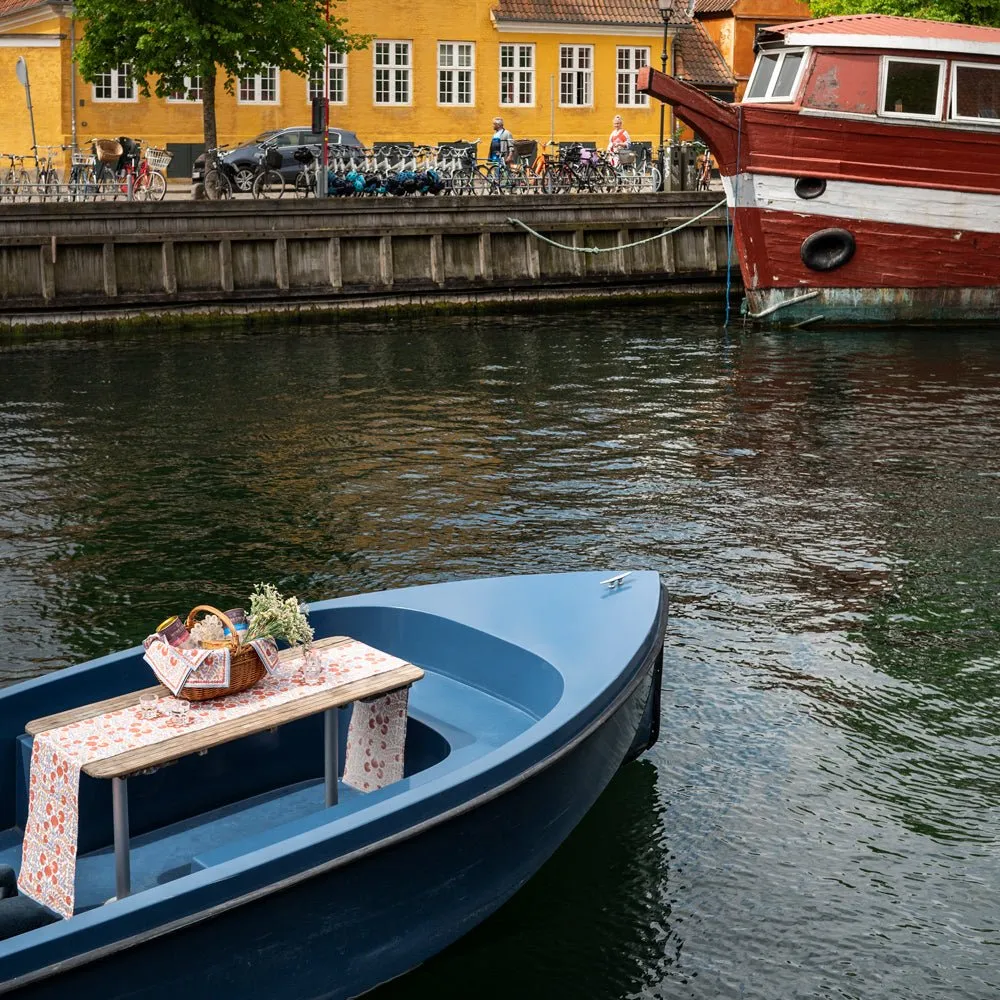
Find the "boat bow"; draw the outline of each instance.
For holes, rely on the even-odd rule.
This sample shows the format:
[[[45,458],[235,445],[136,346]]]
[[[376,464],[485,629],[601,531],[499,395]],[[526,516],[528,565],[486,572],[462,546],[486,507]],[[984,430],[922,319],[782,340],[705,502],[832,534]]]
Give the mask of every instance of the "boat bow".
[[[723,175],[730,175],[738,172],[740,112],[736,105],[718,100],[698,88],[646,66],[638,72],[637,89],[673,106],[677,117],[704,138],[716,159]]]

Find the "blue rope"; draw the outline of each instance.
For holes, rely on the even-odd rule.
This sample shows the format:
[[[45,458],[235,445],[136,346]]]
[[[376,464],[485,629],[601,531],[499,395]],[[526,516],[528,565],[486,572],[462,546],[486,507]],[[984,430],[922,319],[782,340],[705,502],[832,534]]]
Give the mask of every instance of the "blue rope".
[[[727,265],[725,317],[724,328],[728,328],[730,322],[731,302],[732,264],[734,241],[734,227],[735,212],[738,201],[741,153],[742,123],[741,105],[737,105],[738,127],[737,158],[736,163],[737,171],[735,175],[733,191],[733,208],[727,212]]]

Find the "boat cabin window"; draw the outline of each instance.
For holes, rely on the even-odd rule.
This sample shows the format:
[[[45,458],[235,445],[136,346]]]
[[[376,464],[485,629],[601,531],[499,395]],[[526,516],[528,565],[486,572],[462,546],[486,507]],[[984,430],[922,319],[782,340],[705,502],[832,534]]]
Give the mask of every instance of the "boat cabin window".
[[[940,118],[943,93],[945,62],[934,60],[884,57],[883,62],[880,113],[886,116],[936,119]]]
[[[954,63],[953,71],[952,97],[950,115],[955,120],[990,121],[1000,124],[1000,66],[989,66],[984,64]]]
[[[798,82],[805,59],[805,49],[781,50],[773,52],[762,52],[758,57],[743,101],[784,101],[791,100],[797,89]]]

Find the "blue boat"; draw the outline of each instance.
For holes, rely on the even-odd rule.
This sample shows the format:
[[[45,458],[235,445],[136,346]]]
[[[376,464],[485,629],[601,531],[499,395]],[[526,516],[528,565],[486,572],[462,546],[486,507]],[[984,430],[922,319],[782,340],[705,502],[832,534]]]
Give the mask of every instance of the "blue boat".
[[[426,672],[410,691],[404,779],[369,794],[341,785],[337,805],[324,804],[322,715],[307,718],[191,756],[130,783],[131,895],[102,906],[116,891],[109,782],[82,776],[75,913],[65,920],[44,912],[42,924],[0,940],[0,992],[34,998],[96,997],[141,1000],[213,997],[350,998],[413,969],[488,917],[534,874],[567,837],[621,767],[657,741],[667,595],[656,572],[583,572],[449,582],[326,601],[309,608],[316,635],[348,635],[415,664]],[[0,865],[19,866],[32,738],[24,732],[26,721],[141,689],[152,682],[140,648],[135,648],[0,690]],[[33,901],[17,896],[0,900],[0,926],[6,910],[31,923]],[[338,729],[344,744],[350,708],[343,708]]]

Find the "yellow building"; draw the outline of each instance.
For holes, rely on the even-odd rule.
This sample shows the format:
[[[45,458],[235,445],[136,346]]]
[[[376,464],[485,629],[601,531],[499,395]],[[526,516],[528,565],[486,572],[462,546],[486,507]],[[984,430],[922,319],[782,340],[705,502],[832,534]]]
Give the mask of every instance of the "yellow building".
[[[437,0],[411,0],[404,6],[389,0],[342,0],[335,9],[354,32],[375,36],[368,50],[333,56],[330,76],[331,124],[356,132],[364,143],[403,141],[431,144],[456,139],[489,139],[491,119],[499,113],[516,138],[606,143],[615,113],[622,115],[634,141],[658,142],[660,105],[635,91],[635,73],[648,62],[660,67],[665,27],[656,0],[469,0],[444,6]],[[86,26],[72,18],[72,4],[54,0],[0,0],[0,78],[8,82],[0,91],[0,144],[4,151],[28,152],[32,143],[24,95],[14,75],[15,62],[23,55],[30,73],[38,144],[84,145],[90,137],[130,135],[176,150],[172,175],[183,177],[192,156],[202,149],[202,112],[198,79],[177,99],[141,98],[125,64],[111,68],[94,83],[84,81],[75,69],[71,53]],[[219,142],[236,143],[267,129],[311,122],[311,98],[322,93],[321,77],[309,80],[273,69],[236,82],[232,96],[219,83],[217,100]],[[677,10],[666,48],[680,75],[723,96],[735,81],[703,27]]]

